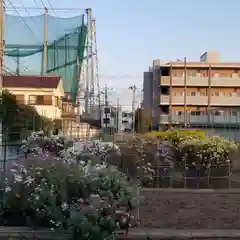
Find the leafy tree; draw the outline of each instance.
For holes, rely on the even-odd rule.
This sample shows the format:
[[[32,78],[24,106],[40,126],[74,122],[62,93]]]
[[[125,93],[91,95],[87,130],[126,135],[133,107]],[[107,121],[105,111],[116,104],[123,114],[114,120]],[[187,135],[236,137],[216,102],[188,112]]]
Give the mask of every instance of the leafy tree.
[[[39,115],[35,108],[33,106],[22,104],[17,103],[14,95],[5,90],[4,90],[2,94],[1,102],[0,107],[0,117],[2,121],[3,132],[8,140],[13,141],[25,139],[29,134],[29,132],[35,131],[42,130],[47,134],[51,133],[54,129],[55,124],[49,119],[45,117]],[[59,123],[57,126],[59,127]]]

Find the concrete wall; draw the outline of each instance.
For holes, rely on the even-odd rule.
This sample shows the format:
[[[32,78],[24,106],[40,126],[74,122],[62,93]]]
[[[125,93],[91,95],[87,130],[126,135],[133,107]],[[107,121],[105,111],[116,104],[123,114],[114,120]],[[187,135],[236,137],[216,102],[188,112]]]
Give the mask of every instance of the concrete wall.
[[[179,189],[141,189],[140,192],[141,198],[141,202],[139,210],[141,222],[141,226],[145,228],[176,229],[240,229],[240,190],[236,189],[230,190],[201,190]]]
[[[152,109],[153,103],[153,73],[151,72],[144,72],[143,90],[143,108],[146,109]]]

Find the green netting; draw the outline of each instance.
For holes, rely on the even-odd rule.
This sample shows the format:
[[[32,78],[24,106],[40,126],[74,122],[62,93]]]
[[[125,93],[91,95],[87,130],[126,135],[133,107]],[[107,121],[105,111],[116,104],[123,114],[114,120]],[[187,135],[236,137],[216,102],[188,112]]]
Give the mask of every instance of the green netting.
[[[47,40],[48,44],[47,51],[47,75],[61,75],[63,79],[64,89],[67,92],[71,92],[73,101],[76,101],[77,89],[77,61],[81,64],[83,59],[87,32],[87,27],[84,23],[84,13],[80,16],[69,18],[59,18],[48,15],[47,18]],[[43,39],[44,15],[32,17],[23,17],[23,21],[17,16],[6,15],[5,20],[5,54],[4,65],[14,73],[15,72],[22,74],[43,74]]]

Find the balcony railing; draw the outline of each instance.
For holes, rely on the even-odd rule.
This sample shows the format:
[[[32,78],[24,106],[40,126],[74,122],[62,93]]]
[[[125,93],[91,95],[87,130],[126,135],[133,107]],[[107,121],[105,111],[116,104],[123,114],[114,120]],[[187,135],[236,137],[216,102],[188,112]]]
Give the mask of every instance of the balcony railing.
[[[214,87],[240,87],[240,77],[237,75],[233,75],[230,77],[224,77],[214,76],[210,78],[210,85]],[[209,77],[201,76],[202,75],[198,76],[197,75],[195,76],[187,76],[186,83],[187,86],[193,86],[197,87],[198,86],[205,87],[209,86]],[[172,76],[172,85],[175,86],[184,86],[184,76]],[[160,85],[170,85],[170,76],[162,76],[160,79]]]
[[[240,97],[236,96],[229,97],[221,96],[215,97],[217,96],[211,96],[210,99],[210,105],[213,106],[240,106]],[[186,104],[189,105],[208,105],[208,97],[206,96],[187,96],[186,99]],[[172,96],[172,105],[184,105],[184,96]],[[160,104],[163,105],[169,105],[170,103],[170,96],[168,95],[161,95],[160,98]]]
[[[201,125],[216,125],[220,124],[225,125],[231,124],[232,125],[239,125],[240,127],[240,113],[239,113],[235,115],[226,115],[222,116],[206,115],[194,116],[187,114],[186,115],[186,121],[184,115],[171,115],[161,114],[160,117],[160,124],[174,123],[177,124],[187,124],[192,125],[190,124]]]

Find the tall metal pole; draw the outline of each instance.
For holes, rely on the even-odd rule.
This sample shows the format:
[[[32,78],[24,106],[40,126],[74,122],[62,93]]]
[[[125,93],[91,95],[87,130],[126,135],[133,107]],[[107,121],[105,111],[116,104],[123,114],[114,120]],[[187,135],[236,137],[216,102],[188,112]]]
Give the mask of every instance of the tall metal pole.
[[[90,8],[88,8],[87,10],[86,8],[87,20],[87,28],[86,51],[86,79],[85,96],[85,111],[87,115],[89,112],[90,93],[91,77],[91,68],[90,63],[91,65],[90,59],[92,50],[91,48],[91,44],[92,26],[92,12]]]
[[[80,99],[81,95],[80,97],[81,91],[80,93],[81,84],[80,86],[81,70],[81,66],[78,55],[77,58],[77,96],[76,100],[77,110],[77,137],[79,140],[80,136],[80,117],[81,113],[80,108],[81,107],[80,104]]]
[[[4,48],[4,13],[3,0],[0,0],[0,88],[1,100],[1,104],[3,104],[3,97],[2,93],[3,87],[3,68]],[[4,200],[4,195],[5,183],[4,178],[5,180],[6,161],[6,142],[3,142],[3,126],[2,119],[0,119],[0,158],[4,157],[3,158],[3,163],[1,159],[0,162],[0,170],[3,170],[3,176],[1,176],[2,175],[0,171],[0,179],[1,180],[3,180],[3,189],[0,189],[3,191],[0,191],[1,195],[0,204],[0,210],[2,209],[2,205]]]
[[[47,20],[48,10],[45,6],[44,19],[44,42],[43,57],[43,75],[45,75],[47,71]]]
[[[94,48],[93,52],[95,57],[95,75],[94,77],[96,78],[97,94],[97,98],[99,110],[100,114],[101,112],[101,107],[100,90],[99,76],[98,61],[98,50],[97,43],[96,26],[96,20],[94,19],[92,20],[93,24],[93,34]],[[100,117],[101,119],[101,116]]]
[[[94,23],[92,19],[92,13],[90,8],[90,17],[89,21],[92,21],[89,23],[91,23],[89,27],[89,32],[90,44],[89,49],[90,47],[90,109],[92,109],[95,105],[95,71],[95,53],[93,51],[93,47],[94,43],[93,38],[94,37],[93,32],[93,25]]]
[[[105,88],[104,95],[105,103],[105,107],[107,107],[109,105],[108,100],[108,88],[106,83]]]
[[[105,119],[109,118],[107,116],[106,110],[105,110],[107,106],[108,108],[108,88],[106,83],[105,87],[104,96],[104,107],[105,105],[104,109],[104,113]],[[105,123],[105,127],[106,129],[108,124],[106,123]]]
[[[120,110],[119,97],[117,97],[117,105],[116,110],[117,108],[116,113],[116,123],[117,133],[121,132],[120,131],[120,121],[119,123],[120,119],[120,115],[119,117],[120,114]]]
[[[172,61],[170,64],[170,87],[169,102],[169,125],[172,125],[173,119],[172,120],[173,116],[172,116],[173,114],[172,104],[173,100],[173,86],[172,71],[173,73]]]
[[[188,127],[187,126],[187,61],[185,56],[184,61],[184,128]]]
[[[133,95],[132,96],[132,133],[134,137],[135,135],[135,110],[136,94],[136,89],[137,89],[135,85],[131,86],[130,85],[129,89],[132,90]]]
[[[207,110],[208,116],[207,114],[208,118],[208,125],[212,124],[211,123],[211,114],[212,116],[211,111],[211,76],[212,74],[211,65],[209,65],[208,72],[208,91],[207,89],[208,93],[207,91],[208,95],[208,105]]]

